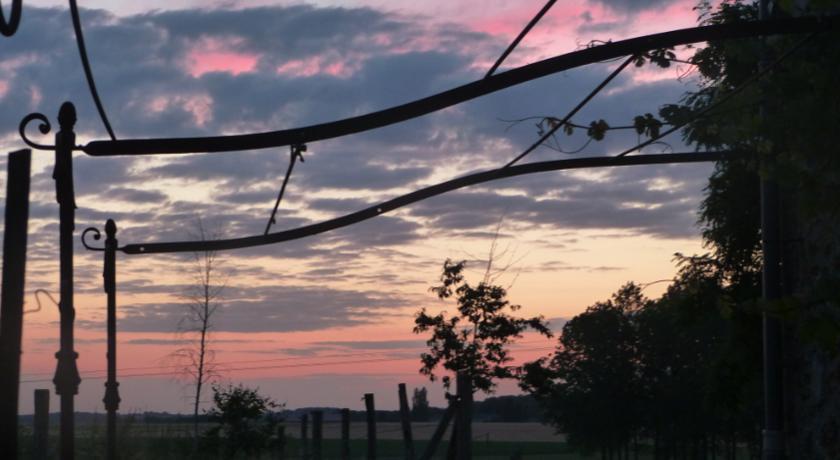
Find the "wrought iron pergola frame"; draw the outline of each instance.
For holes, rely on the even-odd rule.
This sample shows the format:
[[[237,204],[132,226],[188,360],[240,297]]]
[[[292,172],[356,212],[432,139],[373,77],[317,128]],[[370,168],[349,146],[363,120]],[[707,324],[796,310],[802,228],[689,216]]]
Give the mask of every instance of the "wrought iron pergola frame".
[[[227,136],[117,140],[106,121],[111,140],[95,140],[82,146],[75,143],[76,112],[72,103],[64,102],[58,114],[59,129],[51,146],[30,140],[26,133],[27,126],[34,121],[40,122],[38,128],[41,134],[47,134],[53,129],[47,116],[39,113],[30,114],[22,119],[18,129],[23,141],[33,149],[55,151],[54,175],[60,220],[60,348],[54,382],[61,399],[61,459],[72,459],[74,455],[74,398],[81,380],[76,364],[78,353],[74,352],[73,331],[75,312],[73,305],[73,238],[76,205],[74,195],[72,155],[75,150],[93,156],[142,155],[231,152],[287,146],[304,146],[308,143],[364,132],[415,118],[551,74],[615,58],[640,55],[646,51],[693,43],[783,34],[805,34],[836,28],[840,20],[840,15],[821,17],[801,17],[689,28],[613,42],[565,54],[496,74],[491,70],[483,79],[425,98],[376,112],[326,123],[276,131]],[[120,400],[116,373],[116,251],[129,255],[228,250],[278,243],[306,237],[354,224],[431,197],[464,187],[511,177],[542,172],[586,168],[723,161],[746,156],[749,152],[695,152],[688,153],[582,158],[513,165],[464,176],[421,189],[344,216],[289,230],[224,240],[139,243],[118,246],[116,224],[110,218],[105,226],[105,247],[94,247],[86,238],[101,239],[101,232],[95,228],[84,229],[81,236],[85,249],[104,252],[104,289],[107,294],[108,376],[104,401],[108,414],[108,458],[115,458],[115,422]],[[5,35],[13,35],[20,19],[20,0],[14,0],[10,22],[0,16],[0,31]],[[778,432],[780,425],[767,428]],[[781,404],[780,399],[767,405]],[[95,96],[101,116],[101,105]]]

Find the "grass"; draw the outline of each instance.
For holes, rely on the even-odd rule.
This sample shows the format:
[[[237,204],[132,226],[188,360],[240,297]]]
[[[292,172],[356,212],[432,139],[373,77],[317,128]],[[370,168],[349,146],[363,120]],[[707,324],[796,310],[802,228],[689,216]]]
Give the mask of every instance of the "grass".
[[[191,426],[187,424],[155,424],[137,423],[131,416],[120,418],[118,430],[118,447],[121,460],[149,459],[162,460],[191,458],[193,443],[190,433]],[[473,442],[473,458],[477,460],[507,460],[513,458],[533,460],[593,460],[600,459],[599,455],[586,456],[569,448],[563,441],[498,441],[482,436]],[[101,420],[78,426],[76,440],[76,459],[105,459],[105,429],[103,416]],[[376,446],[378,460],[404,459],[404,446],[401,439],[379,439]],[[27,427],[22,427],[19,438],[19,458],[32,458],[33,443],[31,430]],[[323,439],[322,444],[322,459],[327,460],[340,458],[341,442],[337,439]],[[303,459],[301,444],[299,438],[289,437],[286,441],[283,458],[290,460]],[[366,459],[367,443],[365,439],[350,439],[351,459]],[[57,426],[52,426],[49,438],[49,458],[57,458],[58,438]],[[445,459],[448,447],[448,441],[442,441],[433,459]],[[426,447],[428,440],[415,440],[415,458],[419,457]],[[279,449],[265,452],[259,459],[279,459]],[[648,460],[653,457],[650,452],[642,452],[639,459]],[[205,454],[194,458],[214,458]],[[739,452],[739,458],[747,458],[744,452]]]
[[[189,459],[193,446],[192,439],[184,428],[164,425],[160,427],[121,423],[118,435],[118,447],[121,460],[148,459]],[[509,459],[518,452],[524,459],[541,460],[545,459],[576,460],[584,458],[577,454],[569,452],[565,444],[560,442],[519,442],[476,440],[473,445],[474,459]],[[76,440],[76,458],[81,460],[94,459],[104,459],[105,433],[103,424],[93,424],[78,428]],[[376,446],[378,459],[404,459],[403,442],[398,439],[379,439]],[[341,444],[339,439],[324,439],[322,443],[322,455],[324,459],[339,459]],[[32,432],[28,429],[21,429],[19,458],[32,458]],[[300,439],[288,437],[284,451],[286,459],[303,459]],[[363,439],[350,439],[351,459],[366,459],[367,442]],[[54,429],[50,432],[49,443],[50,458],[55,458],[58,446],[58,432]],[[444,459],[449,443],[444,441],[438,448],[435,459]],[[414,445],[417,458],[426,448],[427,440],[417,440]],[[264,459],[279,458],[275,450],[262,455]]]

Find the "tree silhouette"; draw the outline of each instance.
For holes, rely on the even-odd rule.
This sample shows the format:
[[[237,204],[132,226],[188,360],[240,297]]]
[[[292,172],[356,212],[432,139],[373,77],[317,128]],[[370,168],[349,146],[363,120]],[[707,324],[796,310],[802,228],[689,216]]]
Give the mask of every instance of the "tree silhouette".
[[[840,437],[835,435],[840,421],[840,394],[814,390],[836,385],[840,367],[836,354],[840,340],[840,297],[836,288],[840,283],[840,243],[836,229],[840,226],[840,200],[825,198],[840,195],[840,130],[836,130],[836,120],[840,119],[840,92],[833,69],[840,60],[840,34],[833,29],[812,37],[766,78],[737,95],[719,109],[719,115],[701,118],[689,124],[683,132],[686,141],[700,148],[737,148],[754,153],[750,162],[720,162],[711,178],[701,215],[706,241],[723,270],[734,302],[728,307],[743,347],[752,351],[761,331],[755,331],[762,311],[782,322],[785,338],[786,445],[792,458],[830,458],[840,456]],[[759,68],[762,45],[771,60],[799,44],[803,37],[779,37],[762,43],[760,39],[712,42],[691,57],[699,72],[701,87],[685,97],[682,103],[666,107],[660,114],[669,122],[712,105],[724,94],[746,81]],[[772,178],[780,187],[782,248],[784,289],[782,301],[764,303],[760,302],[761,268],[758,177]],[[707,3],[702,10],[704,24],[731,23],[758,18],[756,3],[736,1],[726,2],[713,10]],[[837,0],[815,2],[774,2],[773,15],[782,16],[797,14],[817,15],[837,10],[840,4]],[[745,322],[753,321],[752,332]],[[759,105],[765,108],[759,116]]]
[[[215,450],[221,447],[227,458],[232,458],[241,453],[247,458],[253,458],[263,449],[267,447],[277,422],[271,410],[284,407],[268,397],[260,395],[257,389],[248,388],[240,384],[236,386],[230,385],[223,387],[213,385],[214,408],[207,412],[210,421],[216,424],[205,435],[205,448]]]
[[[521,306],[509,303],[505,288],[488,283],[487,277],[476,286],[470,285],[463,277],[466,261],[454,262],[447,260],[444,264],[439,286],[431,288],[441,300],[454,297],[458,305],[458,314],[449,317],[445,312],[432,316],[423,309],[416,314],[414,332],[418,334],[431,331],[433,335],[426,341],[431,351],[421,354],[422,367],[419,371],[434,381],[438,378],[438,366],[454,373],[463,372],[470,378],[473,389],[489,393],[493,391],[498,379],[516,377],[517,367],[510,365],[509,346],[527,330],[531,329],[547,337],[553,336],[543,317],[517,318],[508,313],[518,311]],[[449,389],[451,385],[451,375],[443,375],[442,380],[445,388]]]
[[[521,385],[544,403],[550,421],[567,436],[568,442],[587,451],[602,449],[606,456],[629,444],[636,434],[640,412],[641,389],[638,374],[638,355],[636,333],[633,317],[649,303],[636,284],[629,283],[614,294],[612,299],[594,304],[565,324],[555,353],[551,356],[526,365]]]
[[[413,392],[411,414],[412,419],[419,422],[425,422],[429,421],[431,413],[426,388],[422,387],[423,388],[415,388]]]
[[[724,447],[724,458],[732,459],[737,445],[745,443],[754,453],[758,453],[760,421],[760,342],[754,326],[760,323],[732,320],[732,287],[726,284],[719,264],[712,258],[679,256],[679,275],[659,300],[649,300],[642,296],[640,287],[632,283],[623,286],[608,301],[598,302],[565,324],[556,350],[551,356],[526,365],[520,385],[541,402],[549,421],[566,434],[570,443],[587,451],[600,450],[605,458],[626,457],[631,444],[636,448],[639,438],[651,439],[655,458],[678,458],[689,450],[702,459]]]
[[[197,442],[200,433],[198,423],[202,392],[208,384],[218,377],[214,363],[215,353],[211,346],[210,335],[224,285],[223,276],[220,272],[216,251],[211,251],[193,252],[193,282],[182,296],[186,301],[186,312],[178,326],[178,333],[187,337],[188,345],[173,352],[169,358],[175,362],[180,374],[193,389],[191,397],[193,408],[193,436]],[[198,238],[202,241],[213,239],[214,235],[209,234],[200,218],[196,224]]]

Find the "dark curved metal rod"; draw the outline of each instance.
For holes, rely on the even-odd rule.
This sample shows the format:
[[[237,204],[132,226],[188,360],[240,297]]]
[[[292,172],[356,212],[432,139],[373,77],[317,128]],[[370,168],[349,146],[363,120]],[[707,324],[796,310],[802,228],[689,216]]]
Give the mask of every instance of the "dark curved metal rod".
[[[31,113],[25,116],[21,121],[19,125],[19,134],[24,143],[36,150],[56,150],[56,145],[46,145],[37,143],[29,139],[26,133],[27,125],[33,121],[39,121],[38,130],[44,135],[48,134],[52,128],[50,121],[44,114],[35,112],[37,113]]]
[[[371,130],[415,118],[516,85],[552,74],[585,65],[655,49],[705,41],[751,37],[763,35],[805,33],[835,27],[840,23],[840,14],[822,17],[803,17],[707,26],[677,30],[619,41],[558,56],[510,70],[434,95],[398,106],[360,116],[304,127],[268,132],[226,136],[156,139],[129,139],[113,141],[92,141],[80,149],[87,154],[97,156],[193,153],[241,151],[307,143]]]
[[[98,93],[88,58],[85,44],[82,29],[78,8],[75,0],[69,0],[69,5],[75,34],[81,60],[91,95],[94,101],[101,119],[112,141],[116,140],[116,138]]]
[[[536,141],[514,158],[507,163],[504,167],[511,167],[536,149],[552,136],[599,93],[632,62],[636,59],[636,55],[629,57],[595,88],[556,124],[545,133]]]
[[[551,8],[556,2],[556,0],[549,0],[537,14],[531,20],[491,67],[486,74],[485,78],[490,77],[498,68],[521,41]]]
[[[777,67],[786,59],[795,53],[803,46],[817,36],[818,32],[810,34],[795,44],[772,62],[762,68],[745,79],[737,86],[721,97],[704,108],[696,112],[688,119],[682,122],[673,125],[668,129],[651,138],[623,151],[615,156],[619,157],[625,156],[635,151],[640,151],[644,148],[675,132],[709,113],[713,110],[721,106],[758,80],[769,73]]]
[[[6,22],[1,3],[0,4],[0,32],[3,36],[10,37],[16,33],[21,19],[22,9],[22,0],[13,0],[8,23]]]
[[[220,240],[171,242],[140,244],[129,244],[119,249],[127,254],[143,254],[212,251],[230,250],[274,244],[315,235],[358,223],[419,201],[461,188],[500,179],[542,172],[585,168],[678,163],[708,162],[741,157],[741,153],[727,151],[725,152],[701,152],[628,156],[622,157],[591,157],[530,163],[476,173],[447,181],[412,192],[353,213],[317,223],[271,234]]]
[[[91,232],[93,240],[100,240],[102,235],[98,228],[92,227],[87,227],[82,233],[81,237],[81,241],[83,245],[87,250],[92,251],[104,251],[107,249],[104,247],[100,247],[92,246],[87,240],[87,235]]]

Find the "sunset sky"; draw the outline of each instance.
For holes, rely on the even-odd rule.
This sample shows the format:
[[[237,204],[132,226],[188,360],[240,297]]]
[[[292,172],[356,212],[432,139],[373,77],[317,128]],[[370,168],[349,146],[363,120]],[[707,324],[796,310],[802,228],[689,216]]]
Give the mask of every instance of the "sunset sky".
[[[471,260],[468,279],[478,282],[498,228],[498,264],[511,266],[498,280],[525,316],[544,315],[558,332],[564,321],[608,296],[627,280],[643,283],[674,277],[673,254],[701,252],[696,210],[712,165],[677,165],[541,174],[494,182],[437,197],[346,229],[283,244],[220,254],[220,278],[226,283],[212,338],[222,382],[243,382],[292,407],[339,406],[361,409],[363,393],[377,393],[377,408],[397,408],[397,383],[429,387],[432,404],[443,404],[443,390],[417,373],[425,338],[411,333],[414,315],[420,308],[454,311],[454,304],[438,301],[431,292],[446,258]],[[479,79],[518,32],[543,5],[544,0],[422,1],[394,0],[313,1],[309,2],[161,0],[130,2],[80,1],[88,49],[100,93],[118,138],[168,137],[229,134],[290,128],[357,115],[402,103]],[[77,410],[101,412],[105,362],[105,297],[102,291],[101,253],[87,253],[78,240],[82,230],[115,218],[120,244],[188,239],[198,220],[223,237],[262,234],[287,166],[288,148],[220,154],[96,159],[78,152],[74,158],[77,201],[76,342],[82,379]],[[287,229],[339,215],[466,173],[501,166],[537,138],[533,119],[517,124],[505,120],[566,113],[617,65],[614,61],[557,74],[405,123],[362,134],[309,144],[304,164],[297,164],[273,230]],[[188,413],[187,391],[166,366],[166,356],[186,343],[175,332],[184,311],[183,295],[191,281],[191,255],[118,255],[118,362],[122,413],[150,410]],[[18,122],[29,112],[43,112],[53,120],[63,100],[76,103],[78,143],[108,138],[88,94],[65,1],[26,1],[19,33],[0,42],[0,150],[11,151],[25,147],[17,133]],[[556,5],[503,66],[507,68],[578,49],[594,40],[607,41],[695,25],[695,0],[563,0]],[[629,68],[573,120],[584,125],[601,117],[613,125],[631,124],[633,117],[675,101],[697,84],[691,68]],[[58,209],[55,203],[51,152],[34,152],[26,297],[27,308],[36,308],[35,289],[45,289],[58,298]],[[30,413],[34,388],[51,388],[58,342],[58,308],[48,302],[25,318],[21,413]],[[610,133],[605,141],[589,145],[576,156],[612,155],[637,142],[635,133]],[[518,361],[548,354],[554,341],[527,336],[516,348]],[[570,157],[543,147],[524,162]],[[560,138],[564,149],[576,150],[586,142],[583,134]],[[676,136],[666,139],[674,151],[685,150]],[[659,296],[666,284],[653,285],[644,293]],[[5,156],[0,156],[2,188],[5,194]],[[670,148],[659,144],[644,151],[657,154]],[[515,385],[503,384],[499,393],[517,392]]]

